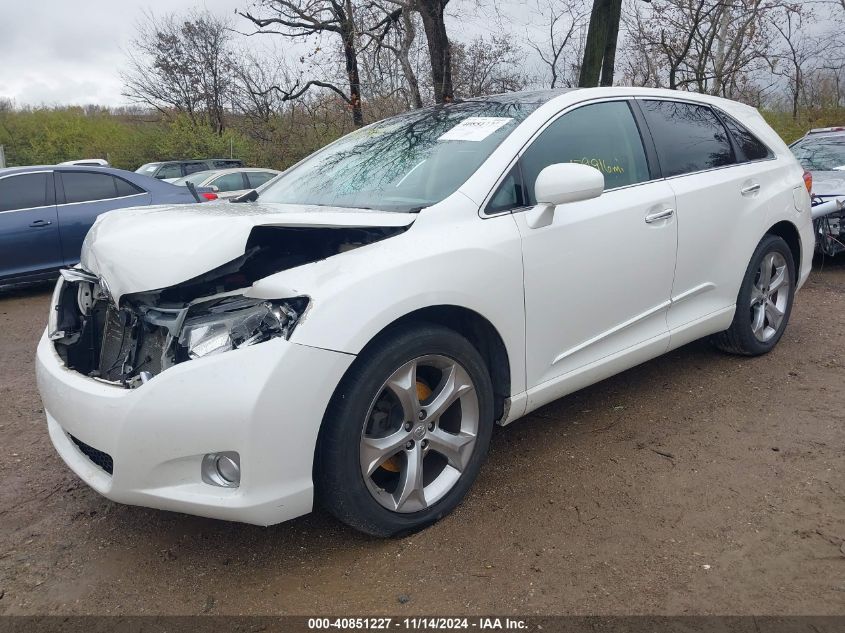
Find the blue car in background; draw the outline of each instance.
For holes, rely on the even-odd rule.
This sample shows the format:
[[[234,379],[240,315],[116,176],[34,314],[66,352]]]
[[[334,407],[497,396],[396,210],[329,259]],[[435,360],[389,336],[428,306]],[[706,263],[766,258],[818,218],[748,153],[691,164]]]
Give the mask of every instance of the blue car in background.
[[[132,172],[104,167],[81,167],[57,165],[0,169],[0,288],[54,278],[58,269],[78,263],[83,239],[99,214],[119,208],[157,204],[196,203],[193,194],[187,189]]]

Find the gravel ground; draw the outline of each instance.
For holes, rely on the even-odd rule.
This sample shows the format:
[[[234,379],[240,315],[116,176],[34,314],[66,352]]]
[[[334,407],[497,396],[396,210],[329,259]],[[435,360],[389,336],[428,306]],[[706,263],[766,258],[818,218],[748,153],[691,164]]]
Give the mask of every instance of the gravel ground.
[[[845,259],[819,264],[797,300],[788,330],[774,353],[754,359],[725,356],[700,341],[563,399],[494,434],[491,452],[480,478],[460,508],[436,526],[401,540],[376,540],[354,533],[321,512],[267,529],[113,504],[80,483],[58,458],[49,442],[34,381],[33,354],[47,314],[49,286],[0,295],[0,614],[537,614],[845,614]]]

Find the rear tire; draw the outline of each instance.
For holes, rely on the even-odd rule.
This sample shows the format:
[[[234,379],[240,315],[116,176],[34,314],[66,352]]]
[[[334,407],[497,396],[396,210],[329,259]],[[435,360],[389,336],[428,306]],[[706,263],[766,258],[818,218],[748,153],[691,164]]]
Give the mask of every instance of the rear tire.
[[[437,521],[457,506],[475,480],[487,451],[494,422],[493,390],[489,373],[479,352],[457,332],[435,324],[420,324],[412,328],[385,334],[361,354],[339,384],[327,409],[318,440],[314,471],[316,500],[341,521],[367,534],[384,537],[410,533]]]
[[[746,271],[737,299],[735,315],[730,328],[711,337],[714,345],[723,351],[737,355],[754,356],[765,354],[773,349],[785,331],[791,311],[794,297],[796,273],[793,255],[788,245],[780,236],[766,235],[757,246]]]

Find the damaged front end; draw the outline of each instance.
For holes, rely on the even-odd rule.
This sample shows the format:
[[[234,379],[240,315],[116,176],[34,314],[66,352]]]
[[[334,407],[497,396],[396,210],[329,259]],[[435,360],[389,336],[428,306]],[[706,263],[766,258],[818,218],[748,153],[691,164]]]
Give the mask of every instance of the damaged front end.
[[[114,256],[109,261],[115,281],[124,292],[114,297],[103,277],[79,267],[62,271],[53,296],[47,332],[57,352],[68,368],[95,379],[134,389],[175,364],[256,344],[278,337],[288,339],[309,306],[309,298],[291,290],[280,292],[289,296],[271,300],[246,297],[243,292],[255,282],[279,272],[337,255],[403,232],[408,227],[348,226],[259,226],[251,227],[242,255],[195,277],[156,290],[141,290],[125,283],[126,274],[116,277],[120,270],[138,272]]]
[[[133,389],[159,373],[178,363],[256,344],[278,337],[288,338],[308,305],[307,297],[270,301],[231,295],[196,301],[181,307],[167,307],[149,303],[150,293],[138,296],[126,295],[119,307],[114,304],[101,280],[79,269],[63,270],[55,291],[48,332],[57,352],[68,368],[90,377]]]

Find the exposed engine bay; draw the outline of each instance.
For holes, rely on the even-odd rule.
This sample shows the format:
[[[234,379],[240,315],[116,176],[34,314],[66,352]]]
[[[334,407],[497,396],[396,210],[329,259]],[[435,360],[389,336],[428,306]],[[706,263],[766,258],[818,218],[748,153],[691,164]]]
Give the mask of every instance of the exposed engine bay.
[[[170,287],[123,295],[116,305],[109,292],[108,282],[80,268],[64,270],[54,292],[48,332],[57,352],[67,367],[89,377],[133,388],[178,363],[263,342],[276,337],[288,338],[309,307],[310,297],[299,296],[268,300],[245,297],[241,293],[256,281],[272,274],[327,258],[386,238],[404,231],[405,227],[295,227],[257,226],[251,230],[244,255],[206,273]]]

